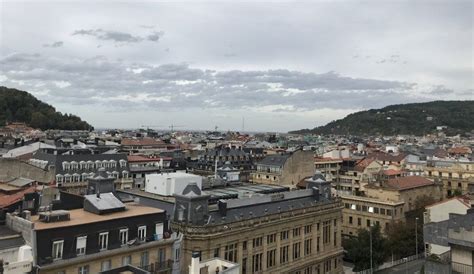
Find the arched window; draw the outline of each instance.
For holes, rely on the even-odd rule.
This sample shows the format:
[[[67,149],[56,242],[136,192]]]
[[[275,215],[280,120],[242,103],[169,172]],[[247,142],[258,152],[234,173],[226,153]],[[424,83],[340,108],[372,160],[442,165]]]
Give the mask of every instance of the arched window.
[[[103,160],[102,163],[102,167],[107,168],[109,167],[109,161],[107,160]]]
[[[84,161],[80,161],[79,164],[79,168],[81,169],[85,169],[86,167],[86,162]]]
[[[96,159],[95,164],[96,169],[100,168],[102,166],[102,162],[98,160],[97,161]]]
[[[64,161],[63,163],[62,161],[63,170],[69,170],[70,168],[70,163],[66,161]]]
[[[116,166],[116,161],[115,160],[111,160],[109,161],[109,165],[111,168],[115,168]]]
[[[93,169],[94,167],[94,162],[90,160],[88,161],[87,162],[87,168],[89,169]]]
[[[127,160],[122,159],[118,162],[120,162],[120,167],[126,167],[127,162],[125,161]]]

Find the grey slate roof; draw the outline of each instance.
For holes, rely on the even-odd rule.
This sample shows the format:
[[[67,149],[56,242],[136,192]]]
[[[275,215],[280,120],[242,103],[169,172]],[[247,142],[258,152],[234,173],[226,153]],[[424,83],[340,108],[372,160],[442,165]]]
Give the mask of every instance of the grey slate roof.
[[[98,198],[97,194],[85,195],[84,197],[85,201],[84,202],[84,208],[88,211],[92,211],[87,207],[90,205],[96,210],[92,213],[103,213],[113,211],[119,211],[125,209],[125,205],[116,197],[111,193],[101,193]]]
[[[291,154],[284,154],[280,155],[271,155],[267,156],[256,164],[259,164],[257,165],[273,166],[277,166],[279,167],[284,165],[287,160],[287,159],[291,157]]]
[[[102,161],[105,160],[114,160],[118,162],[116,168],[106,168],[107,171],[117,171],[120,173],[125,170],[128,171],[128,164],[127,155],[122,153],[112,154],[86,154],[64,155],[55,155],[47,153],[42,152],[38,152],[31,158],[47,161],[51,165],[55,167],[55,174],[63,174],[70,173],[68,174],[77,173],[90,172],[90,169],[78,169],[73,171],[71,170],[63,170],[63,166],[62,164],[64,161],[69,162],[73,161],[77,162],[86,161],[84,162],[90,161],[94,162],[98,160]],[[118,164],[121,159],[127,161],[127,167],[122,167]]]

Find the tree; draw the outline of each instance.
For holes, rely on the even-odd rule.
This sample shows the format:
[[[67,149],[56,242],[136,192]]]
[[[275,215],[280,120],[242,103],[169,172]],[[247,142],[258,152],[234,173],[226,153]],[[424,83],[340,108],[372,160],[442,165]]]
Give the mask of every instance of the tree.
[[[386,245],[386,241],[382,236],[380,227],[378,224],[370,228],[370,232],[364,229],[359,230],[357,236],[349,239],[345,239],[343,242],[344,249],[347,251],[347,255],[354,263],[354,267],[353,271],[360,271],[366,269],[370,269],[371,252],[370,251],[370,238],[372,238],[372,264],[373,268],[375,268],[383,263],[386,257],[385,247]]]

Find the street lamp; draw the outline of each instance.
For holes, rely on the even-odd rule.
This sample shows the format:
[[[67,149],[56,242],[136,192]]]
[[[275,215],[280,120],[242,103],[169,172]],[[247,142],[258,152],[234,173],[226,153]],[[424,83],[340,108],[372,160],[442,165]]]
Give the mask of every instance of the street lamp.
[[[371,224],[369,228],[369,234],[370,250],[370,273],[372,274],[373,272],[373,258],[372,253],[373,255],[372,248],[372,230],[373,224]]]
[[[417,236],[418,238],[417,233],[417,227],[418,219],[420,218],[416,217],[415,220],[415,233],[416,249],[416,257],[418,260],[418,243]]]

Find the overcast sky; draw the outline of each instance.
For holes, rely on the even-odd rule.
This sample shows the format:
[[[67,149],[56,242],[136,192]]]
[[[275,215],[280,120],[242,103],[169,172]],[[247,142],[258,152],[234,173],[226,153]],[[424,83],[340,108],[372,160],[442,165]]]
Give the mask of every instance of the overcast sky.
[[[22,2],[1,0],[0,13],[0,85],[28,91],[63,112],[78,114],[96,127],[129,128],[152,125],[164,128],[172,124],[194,129],[241,129],[245,118],[245,130],[262,131],[285,131],[322,125],[355,111],[386,106],[391,104],[437,100],[474,99],[473,48],[473,1],[339,1],[291,3],[273,2],[260,3],[188,2],[179,4],[152,2],[133,3],[44,1]]]

